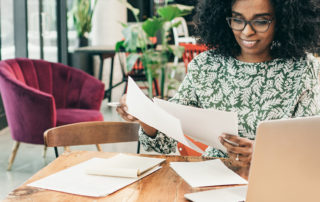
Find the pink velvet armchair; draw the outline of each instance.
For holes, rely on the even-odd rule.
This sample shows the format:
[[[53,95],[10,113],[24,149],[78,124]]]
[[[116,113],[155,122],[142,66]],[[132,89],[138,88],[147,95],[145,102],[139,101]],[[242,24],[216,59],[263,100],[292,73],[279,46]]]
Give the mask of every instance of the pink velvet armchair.
[[[20,143],[20,142],[36,144],[44,144],[43,133],[46,130],[53,127],[68,124],[89,121],[103,121],[103,116],[99,111],[104,94],[104,84],[95,78],[82,71],[76,69],[59,63],[54,63],[41,60],[34,60],[23,58],[0,61],[0,90],[4,105],[6,115],[12,138],[16,141],[9,161],[8,170],[10,170]]]

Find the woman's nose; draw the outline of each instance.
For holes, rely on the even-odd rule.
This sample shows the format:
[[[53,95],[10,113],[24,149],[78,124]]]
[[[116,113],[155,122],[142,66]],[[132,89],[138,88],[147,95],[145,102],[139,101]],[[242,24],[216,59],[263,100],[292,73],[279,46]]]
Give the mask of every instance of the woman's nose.
[[[246,36],[250,36],[256,33],[256,31],[252,28],[253,27],[249,24],[248,23],[242,31],[242,33]]]

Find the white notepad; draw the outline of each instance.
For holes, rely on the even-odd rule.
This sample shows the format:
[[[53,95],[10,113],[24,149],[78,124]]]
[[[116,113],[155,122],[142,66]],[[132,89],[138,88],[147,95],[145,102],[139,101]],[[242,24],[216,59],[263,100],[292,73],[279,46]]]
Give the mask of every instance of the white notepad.
[[[212,160],[197,162],[171,162],[170,167],[174,169],[177,174],[181,176],[189,185],[193,187],[216,186],[224,185],[241,184],[247,184],[248,182],[237,174],[225,166],[223,162],[219,159],[214,159],[216,160]]]
[[[106,159],[100,158],[93,158],[89,160],[53,174],[31,183],[26,186],[31,186],[45,189],[63,192],[73,194],[86,196],[97,197],[102,197],[112,193],[128,185],[133,183],[142,178],[160,169],[162,167],[157,166],[148,171],[136,178],[113,177],[107,176],[88,175],[85,170],[92,165],[98,165]]]
[[[89,165],[86,169],[86,173],[88,174],[95,175],[103,175],[108,176],[123,177],[136,178],[147,171],[162,163],[166,159],[135,156],[127,155],[123,154],[119,154],[109,159],[101,159],[97,164],[93,164]]]

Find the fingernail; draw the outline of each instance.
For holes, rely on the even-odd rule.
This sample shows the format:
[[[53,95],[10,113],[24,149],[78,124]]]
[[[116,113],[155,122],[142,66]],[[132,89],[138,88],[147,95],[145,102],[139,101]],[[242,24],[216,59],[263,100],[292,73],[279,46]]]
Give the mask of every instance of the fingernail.
[[[224,138],[226,138],[226,136],[227,135],[223,134],[219,137]]]
[[[128,115],[128,118],[130,119],[134,118],[130,115]]]
[[[220,136],[218,137],[219,141],[222,141],[222,137]]]
[[[126,111],[129,109],[126,107],[122,108]]]

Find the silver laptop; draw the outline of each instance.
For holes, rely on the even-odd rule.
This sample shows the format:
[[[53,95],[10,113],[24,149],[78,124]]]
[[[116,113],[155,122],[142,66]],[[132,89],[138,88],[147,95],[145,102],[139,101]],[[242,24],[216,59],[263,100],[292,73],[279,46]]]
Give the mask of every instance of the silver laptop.
[[[249,176],[249,182],[246,202],[305,202],[320,201],[320,116],[315,117],[299,118],[288,120],[280,120],[266,121],[259,124],[257,131],[256,143]]]
[[[234,187],[188,194],[184,195],[187,199],[198,202],[207,201],[215,201],[215,199],[221,199],[218,201],[243,201],[246,197],[246,202],[320,202],[320,116],[314,117],[298,118],[287,120],[274,120],[261,122],[258,126],[254,152],[250,170],[248,187]]]

